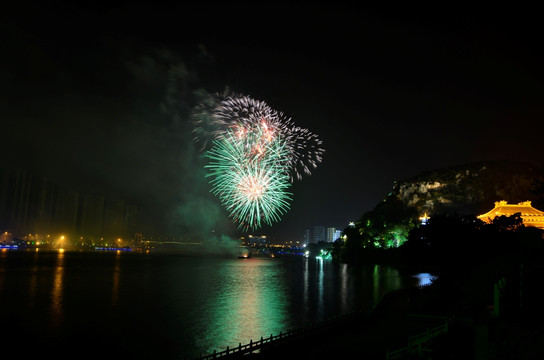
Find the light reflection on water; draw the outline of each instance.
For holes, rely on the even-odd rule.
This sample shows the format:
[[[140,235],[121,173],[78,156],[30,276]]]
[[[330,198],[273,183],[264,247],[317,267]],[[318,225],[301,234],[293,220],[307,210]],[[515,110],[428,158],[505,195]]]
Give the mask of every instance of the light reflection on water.
[[[132,346],[122,351],[135,351],[132,355],[138,358],[160,354],[161,358],[190,358],[257,340],[333,316],[358,311],[369,311],[385,293],[402,287],[424,285],[435,279],[433,275],[425,273],[402,275],[396,268],[376,265],[353,267],[328,261],[295,257],[235,259],[215,258],[193,258],[177,256],[153,256],[124,254],[80,254],[58,253],[0,254],[0,308],[10,308],[10,312],[0,312],[0,323],[13,325],[14,333],[27,334],[53,344],[71,340],[127,341]],[[9,339],[9,325],[0,329],[0,336]]]
[[[64,265],[64,260],[65,252],[58,252],[56,264],[54,269],[52,289],[51,290],[51,304],[50,308],[51,318],[51,325],[55,328],[60,328],[63,318],[63,289]]]
[[[419,287],[431,285],[432,283],[437,277],[429,273],[419,273],[412,276],[417,279],[418,279],[418,283],[417,286],[421,286]]]
[[[287,303],[286,284],[281,280],[285,277],[282,273],[283,269],[272,259],[251,259],[235,262],[230,262],[225,266],[221,267],[221,284],[216,284],[212,296],[208,296],[202,307],[201,321],[204,336],[197,340],[197,347],[207,348],[207,352],[213,352],[217,344],[236,345],[240,342],[244,344],[252,340],[258,340],[262,336],[267,337],[271,333],[276,334],[285,329],[287,321]]]
[[[121,267],[121,256],[120,252],[117,252],[115,256],[115,263],[113,273],[112,297],[112,306],[116,306],[118,302],[119,294],[120,275]]]

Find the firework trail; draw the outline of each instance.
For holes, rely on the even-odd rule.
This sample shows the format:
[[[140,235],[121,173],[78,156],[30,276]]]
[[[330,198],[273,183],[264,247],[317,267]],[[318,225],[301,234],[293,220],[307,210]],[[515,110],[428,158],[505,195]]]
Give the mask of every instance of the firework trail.
[[[233,219],[242,230],[255,229],[265,223],[269,225],[280,220],[281,216],[288,210],[292,194],[287,191],[294,179],[300,180],[304,174],[308,175],[322,160],[323,149],[321,140],[307,129],[297,127],[292,120],[269,106],[264,102],[241,95],[219,95],[208,97],[195,111],[195,140],[201,144],[201,149],[209,160],[207,176],[211,178],[212,192],[218,197]]]

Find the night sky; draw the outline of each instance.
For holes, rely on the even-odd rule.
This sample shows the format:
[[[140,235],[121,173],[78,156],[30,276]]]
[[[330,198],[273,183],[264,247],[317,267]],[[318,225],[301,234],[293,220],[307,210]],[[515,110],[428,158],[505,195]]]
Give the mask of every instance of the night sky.
[[[333,226],[342,229],[371,209],[391,191],[394,182],[433,169],[492,159],[520,159],[542,166],[544,104],[542,29],[535,8],[409,8],[384,11],[337,5],[159,5],[143,2],[109,8],[101,5],[58,5],[17,2],[0,13],[0,109],[2,141],[2,167],[30,170],[77,189],[117,195],[139,205],[141,211],[165,232],[194,227],[222,227],[226,215],[210,193],[192,137],[191,111],[204,95],[229,89],[263,101],[292,118],[295,123],[319,135],[326,151],[322,163],[307,177],[292,186],[294,201],[281,222],[262,231],[280,237],[301,239],[307,225]]]

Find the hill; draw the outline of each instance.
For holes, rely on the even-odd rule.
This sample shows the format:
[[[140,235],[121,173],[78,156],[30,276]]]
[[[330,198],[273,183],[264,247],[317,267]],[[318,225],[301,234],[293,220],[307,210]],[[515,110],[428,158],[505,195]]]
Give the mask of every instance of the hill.
[[[536,208],[544,206],[544,194],[542,190],[542,184],[544,180],[544,170],[528,163],[507,161],[495,161],[474,163],[453,167],[428,171],[413,177],[395,183],[391,196],[402,202],[403,207],[415,209],[419,214],[427,213],[428,215],[449,213],[470,214],[478,214],[483,213],[493,208],[495,201],[506,200],[510,203],[517,203],[522,201],[531,200]]]
[[[411,231],[419,226],[421,216],[426,214],[432,218],[447,215],[465,216],[482,214],[493,208],[495,201],[504,200],[513,203],[530,200],[536,208],[544,208],[544,170],[528,163],[505,161],[495,161],[493,162],[482,162],[429,171],[395,183],[392,191],[373,210],[363,214],[357,222],[344,230],[341,240],[334,244],[333,256],[345,262],[359,262],[364,258],[376,260],[379,253],[373,252],[372,249],[382,249],[397,248],[407,242]]]

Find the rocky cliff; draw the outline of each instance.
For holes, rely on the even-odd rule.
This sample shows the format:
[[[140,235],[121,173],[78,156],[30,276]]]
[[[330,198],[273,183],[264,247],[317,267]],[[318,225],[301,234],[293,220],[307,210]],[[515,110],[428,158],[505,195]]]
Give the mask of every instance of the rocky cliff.
[[[522,162],[500,161],[474,163],[460,166],[430,171],[421,174],[395,183],[393,190],[386,201],[392,197],[401,202],[406,209],[414,209],[420,214],[427,212],[428,215],[441,213],[478,214],[483,213],[493,208],[495,201],[504,200],[513,203],[530,200],[536,208],[544,208],[544,194],[543,190],[544,178],[544,170],[531,164]]]

